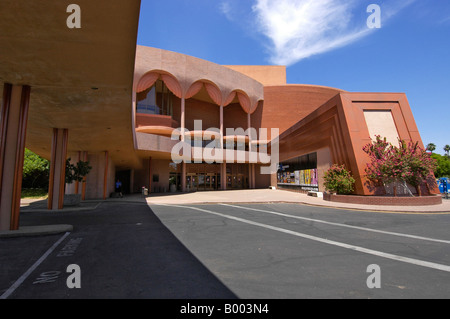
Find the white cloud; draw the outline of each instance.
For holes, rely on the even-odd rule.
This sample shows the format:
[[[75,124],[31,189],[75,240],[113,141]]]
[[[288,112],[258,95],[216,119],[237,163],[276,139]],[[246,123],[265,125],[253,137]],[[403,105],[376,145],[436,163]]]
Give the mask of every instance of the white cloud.
[[[255,0],[253,11],[256,17],[260,32],[270,39],[271,43],[269,49],[271,57],[271,63],[285,65],[291,65],[303,59],[347,45],[370,34],[374,29],[369,29],[366,24],[366,20],[357,21],[353,15],[355,9],[363,11],[359,16],[368,17],[370,13],[366,13],[366,7],[361,7],[361,0]],[[382,5],[383,23],[415,0],[402,0],[396,1],[390,0],[388,5]]]
[[[232,21],[233,19],[232,12],[232,8],[231,3],[227,1],[224,1],[220,3],[220,8],[221,12],[225,15],[226,18]]]
[[[401,1],[392,1],[388,2],[382,7],[383,9],[383,19],[389,19],[408,6],[417,1],[415,0],[405,0]]]
[[[269,38],[273,45],[271,52],[271,62],[276,64],[291,65],[305,58],[343,46],[356,40],[367,34],[370,30],[365,25],[355,29],[350,27],[352,18],[352,9],[355,5],[355,1],[344,0],[257,0],[253,8],[258,20],[261,32]]]

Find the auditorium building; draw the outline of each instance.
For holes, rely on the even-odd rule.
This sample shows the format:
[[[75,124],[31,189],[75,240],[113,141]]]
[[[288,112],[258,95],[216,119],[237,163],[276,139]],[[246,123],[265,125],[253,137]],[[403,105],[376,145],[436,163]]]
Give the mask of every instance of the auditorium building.
[[[238,66],[222,65],[171,51],[136,45],[140,1],[134,0],[120,2],[112,6],[105,0],[94,2],[78,1],[84,15],[81,29],[65,28],[66,4],[59,0],[42,8],[37,2],[10,1],[0,13],[0,28],[9,31],[0,36],[0,58],[1,102],[0,215],[1,229],[17,229],[20,206],[21,171],[25,146],[51,162],[48,210],[62,209],[64,193],[80,193],[83,199],[104,199],[112,195],[117,178],[122,182],[124,193],[137,193],[146,188],[150,194],[183,192],[218,191],[275,187],[292,191],[324,191],[323,174],[333,164],[345,164],[356,178],[355,193],[361,195],[374,195],[378,190],[369,189],[364,181],[364,168],[369,158],[361,149],[379,133],[395,143],[398,138],[423,144],[407,99],[404,93],[371,93],[351,92],[319,85],[287,84],[285,66]],[[65,161],[68,157],[73,161],[87,160],[92,168],[85,182],[64,185]],[[36,23],[36,14],[46,23]],[[12,16],[13,10],[21,17]]]

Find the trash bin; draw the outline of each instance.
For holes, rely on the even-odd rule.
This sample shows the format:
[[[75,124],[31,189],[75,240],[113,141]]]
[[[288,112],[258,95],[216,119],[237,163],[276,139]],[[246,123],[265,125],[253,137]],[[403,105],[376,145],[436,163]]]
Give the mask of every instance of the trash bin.
[[[146,188],[143,189],[143,194],[144,196],[148,196],[148,189]]]
[[[446,178],[440,178],[439,181],[439,189],[442,194],[444,194],[448,192],[448,179]]]

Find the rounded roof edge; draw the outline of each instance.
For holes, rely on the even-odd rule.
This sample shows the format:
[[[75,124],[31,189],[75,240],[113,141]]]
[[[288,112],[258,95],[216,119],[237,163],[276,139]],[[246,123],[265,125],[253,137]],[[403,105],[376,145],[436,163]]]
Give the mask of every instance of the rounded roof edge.
[[[338,93],[344,93],[348,92],[348,91],[337,88],[319,85],[307,84],[286,84],[282,85],[268,85],[264,87],[290,87],[309,88],[314,88],[328,90],[332,90],[337,92]]]
[[[252,78],[239,72],[218,64],[205,60],[180,53],[161,49],[138,45],[136,51],[134,82],[133,88],[135,89],[143,76],[148,73],[154,71],[163,71],[173,75],[180,85],[184,95],[196,81],[209,81],[218,87],[224,100],[234,91],[242,91],[248,96],[253,106],[264,99],[264,85]]]

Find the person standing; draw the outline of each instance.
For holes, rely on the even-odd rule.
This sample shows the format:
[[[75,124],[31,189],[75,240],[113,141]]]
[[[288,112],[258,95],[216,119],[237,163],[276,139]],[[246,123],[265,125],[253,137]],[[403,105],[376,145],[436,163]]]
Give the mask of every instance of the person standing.
[[[122,192],[122,184],[120,180],[118,178],[115,184],[115,189],[116,193],[118,193],[121,198],[123,197]]]

